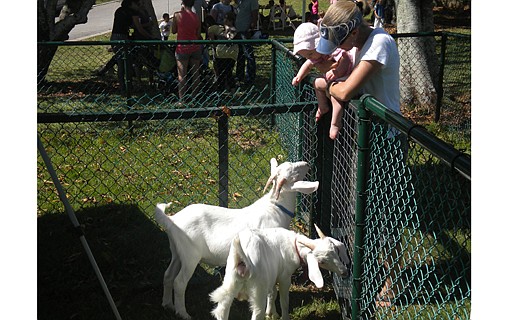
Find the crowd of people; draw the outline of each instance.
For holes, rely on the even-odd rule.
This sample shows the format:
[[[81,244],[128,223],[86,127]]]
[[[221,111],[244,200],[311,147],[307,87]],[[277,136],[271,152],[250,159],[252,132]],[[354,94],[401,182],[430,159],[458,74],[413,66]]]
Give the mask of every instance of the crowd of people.
[[[201,68],[208,69],[209,65],[209,59],[213,59],[213,70],[215,74],[215,82],[228,89],[233,88],[238,84],[245,86],[252,85],[256,78],[256,61],[253,46],[246,43],[238,45],[226,45],[222,44],[210,46],[187,43],[189,41],[208,39],[215,40],[251,39],[257,30],[259,5],[257,0],[234,0],[233,5],[230,0],[182,0],[180,10],[176,11],[172,17],[167,13],[163,13],[163,20],[158,25],[159,39],[146,31],[146,26],[153,20],[142,9],[139,5],[139,0],[123,0],[120,7],[115,11],[111,40],[144,40],[157,39],[168,40],[171,34],[176,35],[177,44],[174,52],[178,85],[178,94],[181,102],[187,100],[196,95],[199,87]],[[98,73],[104,73],[114,65],[118,65],[118,79],[120,91],[125,92],[127,80],[125,74],[132,74],[131,70],[125,70],[141,64],[141,58],[129,64],[124,63],[125,59],[121,45],[113,45],[115,56]]]
[[[183,101],[197,94],[202,68],[208,68],[211,58],[215,82],[221,88],[228,90],[240,85],[249,85],[255,82],[256,74],[256,63],[254,47],[248,43],[236,44],[225,44],[221,41],[215,45],[204,45],[191,43],[190,41],[206,39],[213,40],[250,39],[258,29],[259,7],[258,0],[216,0],[182,0],[180,10],[176,11],[171,18],[168,13],[163,13],[163,19],[159,25],[159,39],[167,40],[172,34],[176,35],[177,44],[174,52],[179,99]],[[365,23],[363,19],[352,18],[349,22],[334,26],[328,23],[332,17],[327,14],[336,6],[340,6],[349,0],[331,0],[328,12],[319,9],[318,0],[311,0],[308,6],[307,22],[300,24],[294,34],[294,53],[308,59],[291,82],[296,86],[314,67],[323,75],[313,82],[319,106],[315,120],[332,110],[330,137],[335,140],[341,127],[342,110],[350,94],[356,94],[361,84],[351,83],[356,80],[351,71],[361,70],[362,57],[358,56],[361,52],[354,42],[348,49],[327,39],[334,34],[340,35],[345,34],[349,38],[349,29],[357,29],[358,24]],[[111,40],[144,40],[155,38],[145,29],[153,19],[141,11],[138,0],[124,0],[115,13]],[[384,22],[384,0],[375,0],[370,4],[364,0],[355,0],[351,1],[359,10],[362,17],[373,11],[374,30],[380,29]],[[119,62],[118,67],[119,88],[124,91],[125,86],[125,66]],[[112,46],[117,57],[110,62],[116,62],[120,57],[120,46]],[[399,111],[395,100],[390,108]],[[373,70],[380,69],[373,65],[367,67]],[[389,95],[385,95],[384,99],[390,99]],[[331,42],[335,47],[328,46]],[[367,83],[373,82],[367,79]]]

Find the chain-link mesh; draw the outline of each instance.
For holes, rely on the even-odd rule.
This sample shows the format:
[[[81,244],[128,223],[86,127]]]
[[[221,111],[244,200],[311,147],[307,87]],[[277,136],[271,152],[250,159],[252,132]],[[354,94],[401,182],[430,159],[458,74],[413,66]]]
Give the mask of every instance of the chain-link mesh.
[[[407,116],[413,118],[415,122],[432,122],[432,126],[436,125],[442,127],[446,133],[442,139],[465,151],[464,141],[470,140],[471,132],[471,36],[467,35],[439,32],[419,35],[411,34],[393,34],[392,36],[396,39],[400,56],[400,86],[403,108],[408,111]]]
[[[169,93],[152,86],[148,77],[153,68],[144,66],[141,72],[147,77],[134,80],[126,93],[121,91],[117,79],[117,63],[107,70],[107,63],[113,56],[102,43],[83,46],[66,44],[59,47],[45,78],[39,82],[39,134],[76,210],[87,206],[114,203],[135,203],[149,215],[155,203],[173,201],[174,212],[191,203],[200,202],[237,208],[249,205],[261,196],[262,189],[270,173],[269,158],[276,157],[280,162],[303,160],[310,161],[314,158],[315,122],[310,114],[315,107],[313,101],[301,103],[294,99],[296,89],[290,83],[296,67],[285,52],[279,52],[275,68],[276,81],[270,83],[273,64],[257,70],[257,83],[245,86],[238,83],[234,92],[226,92],[216,86],[214,73],[200,72],[202,92],[189,102],[181,103],[175,93]],[[38,214],[61,211],[61,206],[42,162],[39,158]],[[271,61],[272,47],[264,42],[254,46],[257,66],[263,66]],[[311,196],[302,196],[297,215],[308,220],[313,209]],[[132,50],[129,43],[121,43],[121,50],[128,50],[139,59],[139,55],[149,55],[145,44]],[[72,63],[81,56],[94,57],[102,50],[101,59],[89,58],[93,63]],[[296,128],[275,119],[283,117],[296,120]],[[152,52],[170,44],[151,45]],[[214,68],[210,60],[209,69]]]
[[[361,257],[357,260],[362,269],[362,274],[354,274],[354,278],[343,279],[334,275],[334,288],[340,303],[344,318],[363,319],[415,319],[419,318],[440,319],[470,319],[471,230],[470,225],[470,181],[454,171],[435,154],[377,118],[372,118],[369,140],[369,163],[360,165],[357,161],[358,141],[357,123],[368,119],[358,119],[356,110],[353,105],[344,112],[344,130],[333,146],[333,167],[331,195],[331,228],[333,236],[344,242],[348,248],[351,258],[358,254],[355,246],[356,228],[363,227],[364,234]],[[364,226],[358,226],[355,221],[356,209],[356,184],[358,172],[368,167]],[[353,298],[357,303],[354,307],[359,309],[355,316],[351,317],[351,302]],[[359,296],[353,297],[353,280],[361,289]]]
[[[172,201],[174,212],[191,203],[202,202],[236,208],[246,206],[258,198],[269,174],[269,159],[274,156],[280,161],[306,160],[312,165],[309,179],[321,181],[317,196],[300,196],[296,214],[306,228],[314,220],[323,230],[346,243],[351,259],[363,268],[363,273],[344,280],[334,276],[333,283],[344,317],[363,318],[469,318],[470,290],[470,182],[456,174],[435,155],[412,139],[394,138],[386,124],[374,118],[371,124],[369,164],[358,164],[358,124],[366,119],[358,120],[356,106],[351,104],[345,109],[343,130],[335,142],[328,139],[329,117],[323,118],[317,126],[314,120],[316,99],[310,82],[294,88],[290,83],[298,68],[298,62],[287,49],[275,41],[258,41],[254,46],[257,71],[254,83],[233,80],[233,89],[218,83],[210,42],[199,42],[209,50],[209,57],[199,71],[198,87],[194,95],[179,97],[177,74],[174,70],[173,41],[136,44],[127,42],[39,44],[38,69],[38,132],[75,210],[93,206],[122,203],[135,204],[147,215],[152,214],[154,203]],[[469,70],[452,63],[445,66],[442,115],[470,102],[469,86],[466,82]],[[63,207],[40,157],[38,163],[38,215],[62,212]],[[357,225],[355,221],[358,171],[369,166],[365,225]],[[365,230],[362,247],[355,249],[355,229],[361,227]],[[456,127],[470,130],[469,119],[463,118]],[[456,52],[462,56],[458,63],[468,64],[466,49]],[[124,67],[124,88],[119,84],[119,65]],[[361,290],[353,297],[353,285],[359,282]],[[379,295],[384,286],[388,295]],[[190,84],[196,81],[188,75]]]

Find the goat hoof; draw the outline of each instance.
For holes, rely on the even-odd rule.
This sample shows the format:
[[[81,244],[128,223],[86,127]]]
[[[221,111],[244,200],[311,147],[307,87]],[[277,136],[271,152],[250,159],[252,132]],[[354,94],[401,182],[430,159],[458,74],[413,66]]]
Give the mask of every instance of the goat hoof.
[[[183,319],[187,320],[191,320],[191,316],[190,315],[186,313],[182,314],[183,313],[177,313],[178,316]]]
[[[162,307],[166,310],[175,310],[173,303],[162,303]]]

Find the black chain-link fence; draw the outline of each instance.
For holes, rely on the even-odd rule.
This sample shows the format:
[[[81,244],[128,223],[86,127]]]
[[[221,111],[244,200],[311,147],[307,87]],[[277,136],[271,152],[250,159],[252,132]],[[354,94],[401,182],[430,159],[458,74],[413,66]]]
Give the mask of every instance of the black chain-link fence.
[[[275,157],[280,161],[306,160],[312,165],[309,179],[321,182],[317,195],[301,196],[296,214],[302,228],[307,228],[314,220],[327,233],[345,242],[353,259],[354,277],[346,280],[334,278],[334,286],[343,315],[354,319],[436,317],[443,318],[469,318],[470,272],[469,180],[461,177],[445,164],[438,147],[432,150],[419,142],[414,134],[395,136],[382,120],[359,117],[355,102],[346,109],[343,132],[335,142],[328,139],[328,117],[323,118],[317,126],[314,121],[316,101],[312,86],[308,82],[293,88],[291,81],[301,62],[276,40],[236,41],[254,45],[257,75],[252,83],[233,79],[233,88],[223,87],[216,79],[211,42],[197,41],[211,51],[207,66],[200,69],[195,94],[179,97],[177,76],[170,61],[163,63],[174,46],[171,42],[140,43],[119,42],[111,44],[122,48],[119,60],[114,60],[110,42],[39,44],[38,133],[75,210],[110,204],[134,204],[150,217],[156,203],[172,201],[174,213],[190,203],[200,202],[236,208],[246,206],[258,198],[269,175],[269,159]],[[469,59],[462,58],[463,68],[447,63],[443,74],[444,91],[441,112],[443,121],[446,110],[456,110],[462,104],[444,102],[452,97],[469,95]],[[40,157],[38,163],[38,216],[63,212],[63,207]],[[359,145],[359,138],[367,140],[371,146],[365,159],[360,161],[360,152],[366,149]],[[124,89],[119,84],[118,73],[121,62],[124,67]],[[369,123],[371,132],[364,137],[358,126]],[[469,131],[469,119],[464,118],[462,128]],[[381,111],[365,104],[367,109],[379,115]],[[361,202],[366,204],[365,213],[360,217]],[[358,190],[363,178],[367,189]],[[460,79],[455,70],[465,70]],[[51,64],[44,63],[53,54]]]

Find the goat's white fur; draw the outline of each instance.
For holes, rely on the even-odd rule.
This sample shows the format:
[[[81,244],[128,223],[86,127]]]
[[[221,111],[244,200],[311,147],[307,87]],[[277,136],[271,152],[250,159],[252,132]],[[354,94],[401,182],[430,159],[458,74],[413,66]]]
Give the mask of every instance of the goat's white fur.
[[[234,298],[241,300],[248,299],[253,320],[278,317],[275,307],[276,289],[276,283],[279,288],[280,302],[283,320],[289,320],[289,289],[293,272],[303,263],[307,263],[309,274],[309,279],[320,289],[324,283],[319,267],[335,272],[341,276],[347,277],[349,273],[347,267],[349,260],[344,244],[330,237],[323,237],[319,239],[312,240],[303,235],[281,228],[268,228],[259,230],[243,230],[234,239],[230,248],[223,284],[210,294],[211,300],[217,304],[216,308],[211,312],[215,319],[222,320],[228,319],[230,308]]]
[[[185,292],[187,285],[199,261],[214,266],[225,266],[232,240],[238,232],[246,228],[289,227],[291,217],[286,213],[286,209],[293,214],[295,209],[297,192],[308,194],[317,190],[319,183],[303,181],[309,169],[307,162],[288,162],[278,165],[276,159],[271,159],[271,175],[265,188],[273,184],[270,192],[249,206],[241,209],[230,209],[202,204],[192,204],[170,217],[165,214],[165,210],[170,204],[157,204],[155,211],[155,219],[165,230],[169,238],[172,256],[170,264],[164,274],[164,288],[162,306],[166,308],[174,309],[177,314],[185,319],[191,319],[185,308]]]

